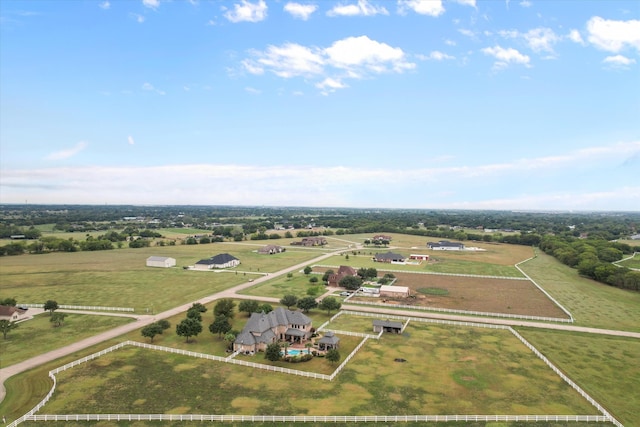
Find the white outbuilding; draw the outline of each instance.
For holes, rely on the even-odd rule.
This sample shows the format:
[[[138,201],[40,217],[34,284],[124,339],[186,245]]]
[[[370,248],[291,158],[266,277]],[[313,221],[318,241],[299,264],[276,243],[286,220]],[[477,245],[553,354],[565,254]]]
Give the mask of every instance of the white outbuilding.
[[[169,257],[153,256],[149,256],[146,261],[146,267],[158,267],[165,268],[174,267],[176,264],[176,259]]]
[[[405,298],[409,296],[410,292],[408,287],[402,286],[384,285],[380,287],[380,297],[401,298]]]

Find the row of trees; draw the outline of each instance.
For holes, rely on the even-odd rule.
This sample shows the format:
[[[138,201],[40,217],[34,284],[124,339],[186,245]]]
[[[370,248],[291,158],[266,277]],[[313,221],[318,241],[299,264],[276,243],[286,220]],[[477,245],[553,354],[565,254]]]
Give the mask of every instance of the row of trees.
[[[546,253],[553,256],[564,264],[577,269],[582,276],[588,277],[605,284],[629,290],[640,290],[640,271],[636,271],[613,264],[613,262],[621,260],[625,254],[633,254],[633,249],[627,244],[599,239],[580,239],[568,235],[563,236],[545,236],[541,239],[539,247]]]

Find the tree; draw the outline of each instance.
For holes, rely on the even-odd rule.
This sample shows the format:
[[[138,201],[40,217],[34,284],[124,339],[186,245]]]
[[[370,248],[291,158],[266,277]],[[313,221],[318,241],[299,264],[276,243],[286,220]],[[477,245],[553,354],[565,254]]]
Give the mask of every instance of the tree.
[[[169,329],[171,325],[169,321],[165,319],[161,319],[156,322],[155,323],[159,325],[162,330],[163,331]],[[161,333],[163,333],[162,331]]]
[[[340,280],[339,285],[344,288],[350,290],[356,290],[360,288],[363,282],[361,278],[357,276],[346,276]]]
[[[341,356],[338,350],[336,349],[329,349],[326,354],[326,358],[329,362],[333,363],[337,363],[340,360]]]
[[[240,312],[245,312],[250,316],[252,312],[253,313],[255,312],[259,312],[259,302],[255,300],[242,300],[239,304],[238,308]]]
[[[66,314],[58,312],[59,313],[52,313],[50,320],[50,322],[54,324],[54,328],[55,327],[63,326],[62,325],[66,316]]]
[[[203,321],[202,320],[202,316],[200,312],[196,309],[189,309],[186,314],[187,318],[189,318],[197,320],[199,322]]]
[[[313,276],[309,278],[309,282],[313,284],[313,283],[317,283],[319,281],[317,276]]]
[[[9,331],[18,327],[18,323],[4,319],[0,321],[0,330],[2,331],[3,335],[3,339],[7,340],[6,339],[7,334]]]
[[[268,344],[265,351],[265,359],[269,360],[270,361],[277,361],[281,359],[281,351],[280,344],[277,342],[273,342],[275,343]]]
[[[203,313],[207,312],[207,308],[202,304],[197,302],[195,303],[193,303],[189,310],[195,310],[201,313]]]
[[[225,334],[224,337],[225,342],[227,342],[228,346],[228,348],[231,350],[233,348],[233,344],[236,338],[236,334],[230,331]]]
[[[213,334],[218,334],[219,338],[223,335],[231,331],[232,327],[227,317],[223,315],[217,315],[214,320],[209,326],[209,331]]]
[[[259,312],[264,312],[265,314],[269,313],[274,310],[273,309],[272,305],[267,303],[263,303],[259,308]]]
[[[332,310],[333,311],[338,311],[341,307],[341,303],[334,297],[329,296],[329,297],[324,298],[321,302],[320,301],[319,308],[323,310],[327,310],[328,315],[330,315]]]
[[[305,313],[308,313],[311,309],[315,308],[319,305],[318,304],[315,298],[311,296],[310,296],[299,299],[297,303],[298,308],[302,309]]]
[[[230,299],[220,299],[216,304],[214,308],[214,317],[221,315],[223,315],[231,320],[234,316],[234,311],[236,304]]]
[[[191,336],[197,336],[202,330],[202,326],[200,322],[194,319],[190,318],[186,318],[179,323],[176,327],[176,333],[178,336],[182,336],[186,338],[186,342],[188,343]]]
[[[306,266],[303,271],[305,275],[309,275],[312,271],[312,268],[310,266]]]
[[[14,298],[6,298],[2,300],[0,300],[0,305],[9,306],[14,306],[14,308],[17,304],[17,300]]]
[[[155,336],[163,333],[163,331],[162,327],[159,323],[155,322],[155,323],[150,324],[142,328],[141,333],[142,336],[149,338],[151,343],[153,343],[153,340]]]
[[[280,304],[281,304],[287,307],[287,309],[297,304],[298,300],[298,298],[294,295],[286,295],[280,300]]]
[[[43,309],[50,312],[50,315],[52,315],[54,311],[58,309],[59,307],[57,302],[53,300],[49,300],[45,302],[44,305]]]

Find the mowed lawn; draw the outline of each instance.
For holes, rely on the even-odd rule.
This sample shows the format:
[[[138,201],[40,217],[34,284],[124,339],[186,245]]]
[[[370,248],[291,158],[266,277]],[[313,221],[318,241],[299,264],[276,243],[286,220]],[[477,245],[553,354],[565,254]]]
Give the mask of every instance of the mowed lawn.
[[[230,244],[210,244],[206,245],[185,245],[139,249],[117,249],[106,251],[62,253],[0,257],[0,271],[2,278],[0,285],[0,297],[15,297],[19,303],[42,303],[51,298],[60,304],[75,305],[133,307],[138,313],[157,312],[209,295],[247,281],[252,277],[279,270],[285,267],[311,259],[319,255],[316,251],[289,251],[275,255],[261,255],[255,252],[259,245]],[[181,268],[220,253],[229,253],[241,260],[241,265],[227,272],[192,271]],[[168,269],[146,267],[146,259],[151,255],[175,257],[177,261],[177,267]]]
[[[548,292],[574,316],[576,325],[594,327],[617,330],[640,331],[640,292],[625,290],[613,287],[579,276],[577,271],[561,263],[554,258],[539,251],[537,257],[520,265],[523,270]]]
[[[384,335],[380,341],[370,340],[334,382],[317,380],[134,348],[126,348],[59,374],[56,394],[40,413],[177,413],[319,415],[470,414],[598,414],[595,410],[507,331],[476,328],[448,327],[416,322],[409,325],[405,335]],[[406,362],[393,362],[397,358],[405,358]],[[180,393],[168,393],[167,390],[180,390]],[[253,359],[260,361],[260,354]]]

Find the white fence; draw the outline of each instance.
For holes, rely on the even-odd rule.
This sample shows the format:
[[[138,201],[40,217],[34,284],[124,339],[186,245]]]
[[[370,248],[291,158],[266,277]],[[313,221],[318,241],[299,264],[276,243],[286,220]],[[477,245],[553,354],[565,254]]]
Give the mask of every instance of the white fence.
[[[347,416],[286,416],[232,415],[164,414],[76,414],[72,415],[35,415],[28,417],[29,421],[165,421],[258,422],[317,423],[361,423],[372,422],[376,423],[393,422],[494,422],[610,422],[606,417],[593,415],[431,415]]]
[[[101,311],[131,312],[135,312],[134,308],[126,307],[115,307],[93,306],[88,306],[66,305],[59,305],[58,307],[61,309],[76,310]],[[38,308],[44,308],[44,304],[32,304],[17,304],[21,307]]]

